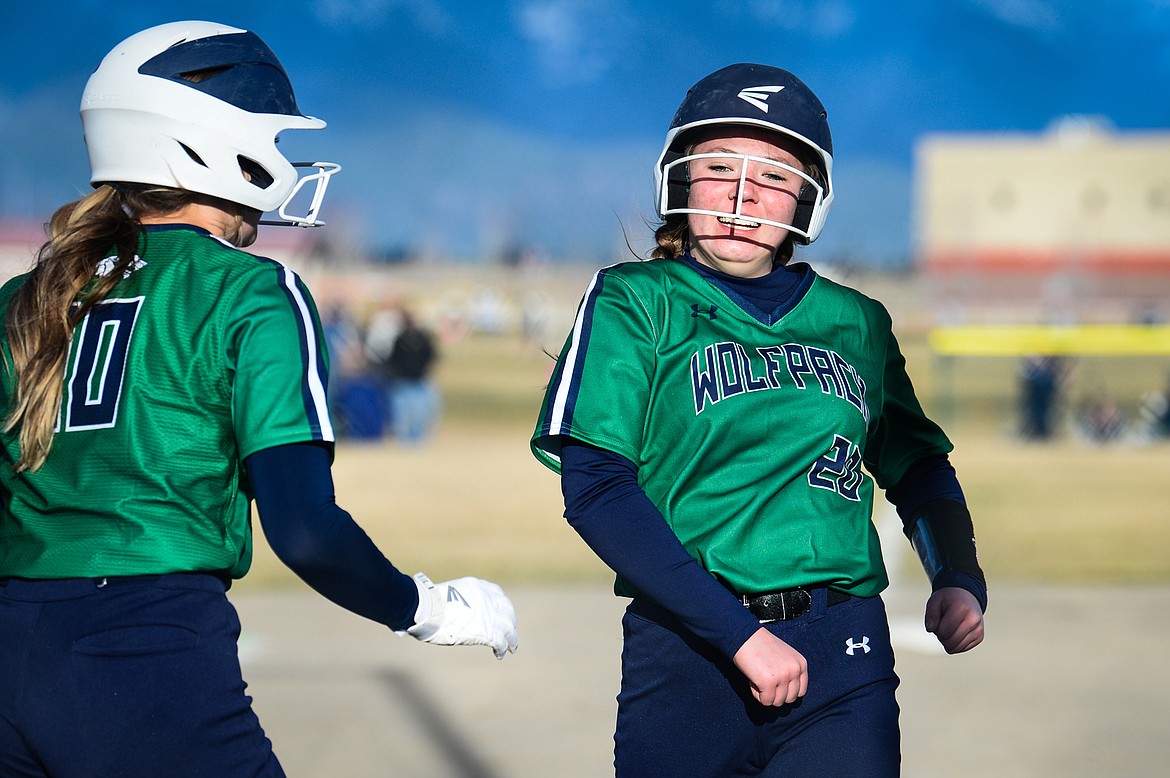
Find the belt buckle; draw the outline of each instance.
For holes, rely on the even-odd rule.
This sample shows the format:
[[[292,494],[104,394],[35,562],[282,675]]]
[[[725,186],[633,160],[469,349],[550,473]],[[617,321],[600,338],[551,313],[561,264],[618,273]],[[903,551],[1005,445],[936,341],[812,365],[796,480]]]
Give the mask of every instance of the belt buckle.
[[[812,597],[808,590],[801,587],[791,589],[751,596],[744,595],[740,597],[741,602],[755,614],[761,624],[765,624],[793,619],[811,611]],[[775,614],[770,617],[760,618],[752,604],[757,604],[768,614]],[[777,607],[779,612],[775,613]]]
[[[798,587],[788,591],[793,596],[799,595],[796,601],[792,603],[793,608],[790,613],[788,609],[789,604],[786,596],[784,599],[784,619],[789,619],[804,615],[811,610],[812,600],[811,592],[803,588]]]

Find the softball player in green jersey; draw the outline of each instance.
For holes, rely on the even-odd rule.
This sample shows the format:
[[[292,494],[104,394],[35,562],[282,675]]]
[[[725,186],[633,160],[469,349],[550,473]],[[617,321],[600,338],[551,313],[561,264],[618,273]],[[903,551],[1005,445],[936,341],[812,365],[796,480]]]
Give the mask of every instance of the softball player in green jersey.
[[[615,743],[618,776],[898,775],[900,759],[896,676],[881,593],[888,583],[871,514],[875,483],[894,504],[933,584],[924,622],[950,653],[968,650],[982,641],[986,587],[975,553],[971,519],[948,454],[953,446],[917,400],[884,306],[791,260],[795,244],[817,239],[833,199],[832,146],[825,111],[814,94],[794,75],[772,67],[743,64],[723,68],[693,86],[673,119],[657,169],[659,226],[651,260],[613,265],[594,275],[557,363],[531,443],[536,458],[561,474],[567,519],[617,575],[616,592],[632,598],[624,622],[623,668]]]
[[[275,554],[312,587],[341,606],[426,643],[490,646],[499,659],[516,648],[515,610],[499,586],[471,577],[435,584],[397,571],[335,500],[330,468],[334,435],[327,410],[328,357],[314,300],[295,273],[273,261],[247,253],[265,212],[277,212],[276,223],[318,226],[321,199],[336,165],[316,162],[304,178],[275,148],[282,130],[324,128],[324,121],[301,114],[282,65],[254,32],[206,22],[177,22],[143,31],[122,42],[104,59],[87,83],[81,106],[94,192],[57,210],[33,269],[0,288],[2,366],[0,392],[6,410],[0,453],[0,775],[12,778],[90,776],[280,776],[284,774],[246,696],[236,648],[240,625],[224,592],[251,563],[253,501]],[[304,216],[290,213],[298,189],[316,186]]]

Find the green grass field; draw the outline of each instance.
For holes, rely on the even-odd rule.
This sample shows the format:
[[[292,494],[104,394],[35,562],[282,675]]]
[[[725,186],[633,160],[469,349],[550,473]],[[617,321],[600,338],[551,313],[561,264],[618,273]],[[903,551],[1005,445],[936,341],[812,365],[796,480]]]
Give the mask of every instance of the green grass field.
[[[405,449],[393,443],[340,443],[334,469],[338,499],[402,569],[427,571],[433,578],[473,574],[509,582],[608,580],[609,574],[563,521],[558,479],[530,456],[527,442],[552,362],[540,347],[515,337],[478,335],[445,345],[438,377],[446,408],[437,436],[421,449]],[[1009,360],[961,360],[944,368],[932,359],[921,337],[902,337],[911,372],[927,407],[945,422],[956,448],[953,458],[974,513],[982,562],[991,580],[1071,582],[1149,582],[1170,580],[1170,443],[1122,442],[1095,446],[1068,432],[1045,444],[1021,442],[1014,434],[1015,365]],[[1106,383],[1125,408],[1132,408],[1143,391],[1160,385],[1165,373],[1157,361],[1129,359],[1080,364],[1069,392],[1075,397],[1086,380]],[[290,579],[260,540],[250,586]]]

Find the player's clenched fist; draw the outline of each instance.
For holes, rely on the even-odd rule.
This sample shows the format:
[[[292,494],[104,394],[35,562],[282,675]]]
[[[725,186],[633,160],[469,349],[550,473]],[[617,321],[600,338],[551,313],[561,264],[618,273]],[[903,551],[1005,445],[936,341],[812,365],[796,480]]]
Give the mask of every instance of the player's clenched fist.
[[[435,584],[421,571],[413,577],[419,589],[419,606],[416,612],[416,624],[404,632],[421,641],[441,645],[486,645],[491,647],[499,660],[510,651],[515,652],[518,647],[516,616],[513,604],[500,587],[492,582],[472,577],[466,577]]]
[[[936,590],[928,601],[925,616],[925,628],[935,635],[948,653],[953,654],[964,652],[980,644],[984,637],[984,618],[979,602],[970,592],[960,588],[949,587]]]
[[[793,703],[807,693],[808,677],[807,661],[804,656],[782,640],[771,634],[768,630],[761,628],[751,636],[735,654],[733,661],[750,683],[753,695],[762,705],[777,706]]]

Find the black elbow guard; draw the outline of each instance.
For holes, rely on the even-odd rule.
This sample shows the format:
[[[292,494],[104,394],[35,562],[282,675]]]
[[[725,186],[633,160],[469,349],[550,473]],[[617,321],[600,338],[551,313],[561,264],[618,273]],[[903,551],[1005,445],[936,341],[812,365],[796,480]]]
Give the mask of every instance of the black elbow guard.
[[[972,519],[966,506],[954,500],[938,499],[929,501],[916,510],[904,525],[904,531],[920,559],[934,590],[946,587],[955,586],[968,590],[976,597],[985,612],[987,604],[986,580],[978,561]]]

